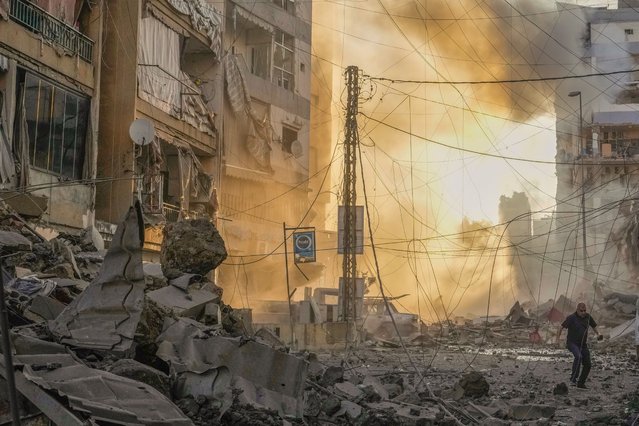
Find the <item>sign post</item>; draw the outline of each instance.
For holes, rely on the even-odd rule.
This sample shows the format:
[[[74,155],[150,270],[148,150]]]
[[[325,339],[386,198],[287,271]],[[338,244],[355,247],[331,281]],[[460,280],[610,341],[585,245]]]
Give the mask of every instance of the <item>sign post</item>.
[[[289,313],[291,340],[291,346],[296,347],[292,306],[291,302],[292,294],[290,288],[290,284],[288,264],[288,248],[287,250],[288,231],[294,231],[292,236],[294,247],[294,262],[296,265],[300,263],[310,263],[316,261],[315,240],[315,227],[287,227],[285,221],[283,224],[283,230],[285,257],[286,284]]]

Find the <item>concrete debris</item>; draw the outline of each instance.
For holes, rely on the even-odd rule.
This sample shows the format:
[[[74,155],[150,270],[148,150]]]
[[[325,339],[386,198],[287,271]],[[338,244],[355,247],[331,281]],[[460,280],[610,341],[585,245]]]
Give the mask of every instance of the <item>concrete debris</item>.
[[[140,204],[130,208],[125,218],[116,231],[99,274],[86,290],[71,302],[58,318],[50,323],[50,330],[64,343],[79,347],[127,352],[131,347],[144,302],[144,276],[142,266],[142,248],[144,241],[144,226]]]
[[[159,305],[170,309],[175,315],[194,318],[200,317],[204,312],[206,305],[210,303],[219,301],[217,295],[208,290],[191,289],[185,290],[175,286],[171,285],[147,293],[147,297],[154,301]]]
[[[6,258],[5,286],[15,363],[15,376],[24,416],[40,415],[58,424],[296,425],[311,424],[387,425],[468,424],[632,424],[639,415],[639,393],[635,385],[639,372],[633,336],[637,296],[633,293],[600,293],[593,310],[607,341],[591,343],[595,356],[588,391],[566,385],[571,362],[567,350],[553,346],[558,324],[577,304],[564,296],[538,304],[517,301],[507,316],[449,318],[427,326],[414,314],[406,314],[400,342],[383,303],[366,303],[370,315],[380,315],[369,327],[364,341],[354,350],[344,351],[336,347],[300,352],[288,347],[276,328],[264,324],[253,334],[251,309],[235,309],[224,303],[222,290],[213,283],[211,271],[227,256],[223,241],[210,222],[184,221],[167,227],[161,263],[141,262],[144,225],[137,205],[131,208],[105,256],[100,234],[88,228],[77,235],[63,233],[47,242],[14,213],[4,215],[0,202],[0,252],[11,250],[16,255]],[[335,320],[326,304],[311,298],[308,316]],[[326,334],[334,328],[308,323]],[[7,375],[0,359],[0,375]]]
[[[21,251],[31,251],[32,243],[27,238],[20,234],[16,232],[8,231],[0,231],[0,252],[7,253],[11,253]]]
[[[545,418],[552,418],[556,411],[556,407],[546,405],[532,404],[517,404],[509,406],[509,411],[508,418],[515,420],[533,420]]]
[[[170,280],[178,277],[184,273],[196,274],[204,276],[221,264],[228,257],[224,242],[218,231],[209,220],[201,219],[194,219],[168,224],[164,227],[160,261],[164,275]]]
[[[120,359],[111,364],[108,371],[118,376],[124,377],[144,383],[152,387],[169,399],[171,395],[170,388],[171,384],[168,375],[165,374],[158,370],[131,359]]]
[[[470,397],[482,397],[487,395],[490,387],[488,383],[482,374],[476,371],[471,371],[463,376],[456,386],[462,390],[463,396]]]
[[[110,373],[89,368],[76,361],[69,355],[50,355],[35,362],[28,362],[19,356],[18,360],[24,362],[24,374],[26,378],[42,388],[50,390],[67,399],[74,410],[84,413],[88,413],[94,421],[116,424],[169,425],[192,425],[191,421],[166,397],[151,386]]]
[[[222,367],[227,368],[232,376],[230,385],[243,391],[239,398],[242,403],[254,403],[287,415],[303,416],[303,388],[306,375],[307,364],[305,360],[273,349],[268,346],[243,338],[233,338],[216,335],[220,331],[186,318],[180,318],[176,321],[167,321],[164,333],[158,338],[159,344],[157,356],[169,364],[173,374],[179,375],[186,372],[201,374]],[[258,364],[261,368],[253,368]]]

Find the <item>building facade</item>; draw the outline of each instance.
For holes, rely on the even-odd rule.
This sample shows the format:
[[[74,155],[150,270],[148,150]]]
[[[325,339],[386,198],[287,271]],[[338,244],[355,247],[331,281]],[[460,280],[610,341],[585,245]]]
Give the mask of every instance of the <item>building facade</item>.
[[[94,213],[97,138],[99,103],[100,56],[103,12],[100,6],[83,0],[10,0],[0,2],[0,196],[25,217],[37,218],[41,223],[57,229],[83,228],[93,223]]]
[[[147,223],[147,248],[153,252],[160,248],[162,223],[182,218],[215,217],[217,210],[216,187],[219,182],[219,154],[223,85],[221,61],[223,12],[201,0],[150,0],[130,2],[106,0],[104,47],[102,52],[100,141],[98,152],[98,180],[96,202],[96,217],[107,223],[117,223],[135,198],[140,199]]]
[[[582,80],[563,92],[573,98],[564,100],[573,113],[564,123],[558,122],[558,187],[557,191],[558,213],[555,229],[574,242],[574,256],[567,256],[583,266],[583,274],[589,282],[604,281],[624,286],[636,279],[639,268],[638,258],[632,254],[637,248],[631,237],[639,210],[639,205],[633,201],[639,188],[639,95],[636,72],[629,72],[637,66],[639,55],[639,13],[627,1],[618,3],[618,9],[584,9],[588,22],[584,42],[584,62],[589,72],[603,75]]]
[[[219,228],[231,257],[219,269],[221,286],[235,286],[242,276],[241,287],[255,295],[272,291],[267,296],[286,300],[284,249],[284,228],[308,226],[311,220],[308,195],[309,183],[311,96],[311,2],[293,2],[289,0],[275,0],[265,2],[235,0],[226,2],[223,63],[225,74],[225,92]],[[314,266],[306,265],[308,275],[314,275]],[[293,279],[302,276],[295,270]],[[238,307],[239,300],[230,303]]]

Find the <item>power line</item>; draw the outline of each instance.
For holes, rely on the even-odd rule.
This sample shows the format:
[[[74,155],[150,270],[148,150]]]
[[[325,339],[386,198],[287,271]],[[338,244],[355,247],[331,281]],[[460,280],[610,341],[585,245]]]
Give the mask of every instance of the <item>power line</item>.
[[[546,77],[519,79],[482,80],[468,80],[464,81],[460,80],[450,80],[446,81],[432,80],[412,80],[394,79],[383,77],[376,77],[364,75],[372,80],[381,81],[388,81],[394,83],[428,84],[453,85],[467,85],[490,84],[524,83],[562,80],[588,78],[589,77],[606,76],[620,74],[628,74],[636,71],[636,68],[627,70],[604,72],[593,73],[574,75],[568,75],[552,77]]]

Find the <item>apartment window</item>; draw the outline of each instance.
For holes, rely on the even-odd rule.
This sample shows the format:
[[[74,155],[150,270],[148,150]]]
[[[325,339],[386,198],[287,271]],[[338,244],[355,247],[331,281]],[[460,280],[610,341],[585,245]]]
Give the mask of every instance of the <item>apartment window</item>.
[[[291,153],[289,154],[294,154],[293,142],[297,141],[298,133],[297,131],[289,127],[283,126],[282,129],[282,149],[286,152]]]
[[[294,77],[293,73],[294,67],[294,38],[280,30],[276,30],[274,37],[273,75],[273,81],[279,86],[291,91],[294,91]]]
[[[22,70],[19,75],[18,82],[24,101],[24,111],[28,134],[29,152],[30,165],[66,178],[80,179],[82,175],[85,152],[87,122],[89,114],[90,102],[89,98],[77,94],[28,72]]]
[[[626,35],[632,35],[634,34],[634,30],[632,29],[626,29],[624,30]]]
[[[274,4],[290,13],[290,14],[294,14],[295,12],[294,7],[295,9],[295,5],[294,1],[290,0],[272,0],[273,4]]]
[[[250,54],[251,54],[251,74],[255,75],[259,77],[267,79],[268,77],[268,58],[270,47],[270,45],[260,45],[256,46],[252,46]]]

